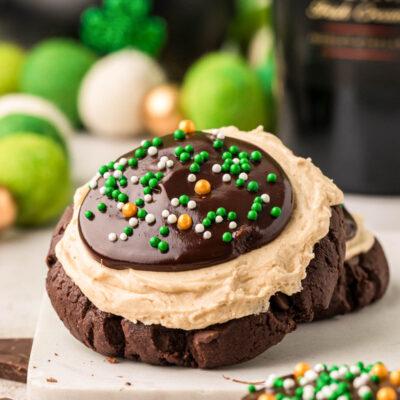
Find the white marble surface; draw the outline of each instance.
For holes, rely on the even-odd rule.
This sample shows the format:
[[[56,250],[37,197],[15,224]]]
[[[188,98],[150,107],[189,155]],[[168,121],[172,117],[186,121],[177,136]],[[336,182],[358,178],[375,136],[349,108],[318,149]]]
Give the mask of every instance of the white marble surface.
[[[38,229],[14,229],[0,237],[0,337],[22,337],[33,336],[40,306],[46,271],[44,260],[48,248],[49,240],[53,226]],[[79,185],[90,179],[105,160],[109,160],[129,150],[142,139],[122,141],[113,141],[94,138],[88,135],[76,135],[71,144],[71,151],[74,170],[75,184]],[[364,215],[368,228],[380,232],[391,241],[400,233],[400,198],[353,196],[346,196],[346,203],[349,209]],[[24,386],[10,383],[0,380],[0,397],[8,396],[16,400],[24,399]],[[398,260],[398,247],[393,245],[393,258]],[[392,268],[400,268],[400,262],[396,261]]]

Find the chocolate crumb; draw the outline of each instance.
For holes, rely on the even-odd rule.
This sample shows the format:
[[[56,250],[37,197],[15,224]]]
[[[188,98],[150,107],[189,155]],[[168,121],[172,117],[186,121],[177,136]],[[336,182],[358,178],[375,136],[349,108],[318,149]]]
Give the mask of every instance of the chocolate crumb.
[[[131,386],[131,383],[130,382],[126,382],[125,385],[130,386]]]
[[[58,381],[58,380],[52,377],[48,378],[45,380],[50,383],[57,383]]]
[[[114,364],[118,363],[117,359],[112,357],[109,357],[104,360],[110,363],[110,364]]]

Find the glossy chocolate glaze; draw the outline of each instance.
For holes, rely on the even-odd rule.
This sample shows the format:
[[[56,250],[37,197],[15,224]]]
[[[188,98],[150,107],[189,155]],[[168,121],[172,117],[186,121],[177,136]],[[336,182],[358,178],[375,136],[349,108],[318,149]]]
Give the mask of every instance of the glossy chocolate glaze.
[[[143,204],[146,211],[156,216],[156,222],[150,225],[141,219],[132,236],[125,241],[120,240],[119,236],[128,224],[128,220],[117,207],[117,201],[99,193],[106,180],[100,176],[97,188],[90,190],[83,202],[79,216],[79,228],[82,239],[97,260],[109,267],[117,269],[131,268],[141,270],[168,271],[180,271],[196,269],[224,262],[264,245],[276,238],[286,225],[291,215],[293,199],[291,185],[285,173],[275,160],[259,148],[247,142],[231,138],[225,138],[223,148],[218,150],[213,147],[214,135],[197,131],[194,136],[178,141],[171,135],[163,137],[163,143],[156,156],[148,155],[139,162],[137,167],[127,167],[123,173],[127,177],[128,185],[120,190],[128,195],[130,202],[134,202],[138,197],[143,198],[143,187],[140,183],[132,185],[130,178],[134,175],[140,177],[149,171],[158,172],[157,164],[161,156],[165,156],[174,161],[174,167],[163,170],[164,176],[153,191],[153,202]],[[214,163],[222,164],[222,153],[233,145],[237,145],[240,151],[250,152],[257,150],[261,152],[262,158],[260,162],[250,162],[252,168],[244,187],[238,188],[235,183],[237,176],[232,175],[232,181],[227,183],[222,181],[223,172],[217,173],[211,172]],[[201,196],[194,192],[195,182],[188,182],[189,168],[193,161],[182,163],[173,153],[177,145],[184,146],[189,144],[194,147],[194,155],[204,150],[209,153],[209,160],[202,164],[200,172],[195,175],[197,179],[207,179],[213,188],[209,194]],[[220,207],[237,213],[237,229],[230,229],[227,217],[220,223],[214,222],[208,229],[213,236],[209,239],[204,239],[202,233],[197,233],[194,228],[196,224],[201,223],[208,211],[215,211]],[[181,231],[176,224],[170,224],[160,215],[165,209],[177,216],[186,213],[192,217],[193,223],[191,230]],[[256,221],[250,221],[247,216],[255,197],[265,193],[270,196],[270,203],[264,203]],[[198,204],[193,211],[182,205],[175,207],[171,205],[171,198],[178,198],[185,193]],[[169,249],[166,253],[162,253],[156,248],[150,246],[149,241],[152,236],[157,236],[168,243]],[[255,193],[247,191],[247,184],[251,181],[257,181],[260,189]],[[282,213],[277,219],[270,214],[273,206],[281,207]],[[169,227],[169,235],[165,238],[158,234],[160,227],[165,225]],[[232,232],[233,240],[228,243],[222,240],[223,232]],[[107,206],[107,211],[103,214],[96,209],[99,202],[104,202]],[[273,183],[267,182],[267,176],[270,172],[277,174],[277,181]],[[115,242],[108,241],[109,232],[115,232],[119,239]],[[94,218],[90,220],[85,217],[86,210],[91,210],[94,214]],[[134,150],[123,156],[128,159],[134,155]]]

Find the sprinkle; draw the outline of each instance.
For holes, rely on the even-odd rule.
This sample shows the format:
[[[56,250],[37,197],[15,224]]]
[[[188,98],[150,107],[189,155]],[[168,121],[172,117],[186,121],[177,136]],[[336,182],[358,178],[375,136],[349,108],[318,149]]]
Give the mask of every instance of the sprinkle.
[[[248,191],[253,192],[257,192],[259,187],[258,183],[255,181],[250,181],[247,186]]]
[[[158,248],[162,253],[167,252],[169,248],[168,243],[164,241],[160,241],[158,244]]]
[[[149,242],[152,247],[157,248],[159,243],[160,243],[160,239],[158,237],[154,236],[150,238]]]
[[[201,151],[201,153],[200,153],[203,157],[206,162],[209,158],[209,153],[206,151]]]
[[[199,164],[195,162],[196,163],[192,163],[190,166],[190,171],[194,173],[198,173],[200,170],[200,166]]]
[[[123,158],[120,159],[119,162],[120,165],[124,166],[126,165],[128,161],[127,159],[123,157]]]
[[[133,233],[133,229],[129,226],[128,226],[124,228],[124,232],[127,236],[131,236]]]
[[[198,153],[200,154],[196,154],[194,157],[194,161],[199,164],[205,163],[204,162],[205,160],[202,154]]]
[[[167,168],[171,168],[175,165],[174,164],[173,160],[168,160],[166,164],[167,166]]]
[[[358,390],[358,394],[361,398],[362,397],[371,392],[371,389],[367,386],[365,385],[361,387]]]
[[[118,202],[117,207],[119,210],[123,210],[122,209],[125,203],[121,202]]]
[[[177,146],[174,150],[174,154],[178,157],[184,152],[184,148],[181,146]]]
[[[232,241],[232,234],[229,232],[225,232],[222,236],[223,241],[228,243]]]
[[[236,212],[232,211],[231,210],[228,214],[227,219],[228,217],[228,220],[232,221],[237,219],[237,215]]]
[[[190,200],[187,205],[189,209],[195,209],[197,205],[197,204],[194,200]]]
[[[145,221],[149,224],[150,224],[154,223],[156,219],[154,215],[149,213],[149,215],[148,213],[145,217]]]
[[[359,375],[361,371],[360,370],[359,366],[355,365],[351,365],[353,366],[350,366],[350,372],[354,374],[355,375]]]
[[[189,201],[189,196],[185,195],[181,195],[179,198],[179,204],[183,205],[187,205]]]
[[[117,240],[117,235],[114,233],[109,233],[108,237],[109,241],[114,242]]]
[[[110,178],[109,177],[111,176],[109,172],[107,172],[103,175],[104,179]]]
[[[119,202],[123,202],[124,203],[128,201],[128,195],[124,193],[119,193],[118,196],[118,200]]]
[[[164,209],[161,214],[163,218],[169,218],[167,217],[171,214],[170,213],[167,209]]]
[[[211,225],[212,221],[208,218],[204,218],[202,222],[202,223],[205,227],[209,227]]]
[[[113,167],[115,171],[116,170],[117,170],[120,165],[119,162],[115,162]]]
[[[101,202],[102,203],[99,203],[97,207],[100,212],[105,212],[107,208],[106,204]]]
[[[168,223],[173,224],[177,222],[177,218],[176,215],[172,214],[170,214],[167,218]]]
[[[252,210],[248,212],[247,216],[249,220],[256,220],[258,217],[258,213],[256,211]]]
[[[158,184],[158,180],[157,178],[153,178],[149,180],[149,185],[151,188],[155,188]]]
[[[194,149],[192,145],[186,145],[184,149],[185,149],[185,151],[189,153],[193,153]]]
[[[217,215],[215,219],[216,224],[217,223],[219,223],[223,222],[223,217],[219,215]]]
[[[162,156],[160,159],[161,162],[165,162],[165,164],[168,160],[168,157],[166,156]]]
[[[94,215],[92,211],[89,210],[85,212],[85,216],[87,219],[92,220],[94,217]]]
[[[232,158],[232,154],[228,151],[226,151],[222,154],[222,158],[225,160],[230,159]]]
[[[131,176],[130,180],[132,184],[137,184],[139,182],[139,178],[135,175]]]
[[[151,142],[148,140],[142,140],[141,142],[141,146],[145,149],[147,149],[151,146]]]
[[[99,190],[101,194],[103,194],[104,196],[106,189],[106,187],[104,186],[102,186]]]
[[[195,230],[197,233],[201,233],[204,232],[205,228],[204,225],[199,223],[200,224],[196,224],[195,229]]]
[[[129,219],[129,225],[133,227],[136,227],[138,225],[139,221],[137,218],[132,217],[132,218]]]
[[[183,120],[179,122],[178,128],[183,131],[184,131],[185,134],[194,134],[195,130],[195,126],[193,122],[190,120]]]
[[[233,161],[234,164],[239,164],[240,161],[239,158],[234,158]]]
[[[237,164],[232,164],[230,167],[230,173],[234,175],[236,175],[240,174],[241,170],[241,167]]]
[[[166,163],[167,162],[163,161],[160,160],[157,164],[157,168],[160,170],[164,170],[166,167]]]
[[[251,207],[252,210],[257,212],[261,212],[262,210],[262,205],[260,203],[256,202],[254,202]]]
[[[237,223],[235,221],[231,221],[229,224],[229,228],[232,229],[236,229],[237,227]]]
[[[335,370],[330,373],[330,377],[335,380],[338,380],[340,377],[340,375],[338,371]]]
[[[147,215],[147,211],[143,209],[140,209],[137,214],[137,215],[140,219],[144,219]]]
[[[318,377],[318,375],[314,370],[310,369],[305,372],[304,377],[310,382],[311,382],[315,381]]]
[[[167,236],[169,233],[169,228],[166,226],[162,226],[161,228],[160,226],[159,233],[163,236]]]
[[[217,215],[220,216],[225,217],[227,213],[225,208],[223,207],[219,207],[216,212]]]
[[[179,204],[179,199],[177,198],[173,198],[171,201],[171,205],[175,207],[177,207]]]
[[[261,197],[263,202],[265,203],[269,203],[270,201],[270,196],[267,194],[262,194]]]
[[[221,165],[219,164],[214,164],[212,167],[212,172],[216,173],[220,173],[221,171]]]
[[[181,153],[179,157],[180,161],[182,161],[184,163],[190,160],[190,153],[184,151],[184,152]]]
[[[211,189],[211,185],[209,181],[205,179],[201,179],[197,181],[194,188],[195,192],[200,195],[204,195],[210,193]]]
[[[98,171],[100,175],[102,175],[108,171],[108,169],[106,165],[104,165],[100,167]]]
[[[231,175],[227,174],[224,174],[222,178],[222,181],[225,182],[226,182],[226,183],[231,181]]]
[[[276,218],[280,216],[282,212],[280,208],[281,207],[273,207],[271,210],[271,215]]]
[[[144,197],[144,201],[148,203],[150,203],[152,200],[152,195],[150,194],[146,194]]]
[[[152,146],[148,148],[148,153],[150,156],[154,156],[158,153],[158,149],[154,146]]]
[[[120,235],[120,239],[124,241],[126,241],[128,237],[126,234],[127,233],[121,233]]]
[[[289,378],[288,379],[284,379],[283,386],[283,388],[287,390],[288,389],[290,389],[294,387],[295,385],[295,381],[293,379]]]
[[[182,230],[187,230],[191,228],[192,224],[192,218],[187,214],[181,214],[178,219],[177,224],[179,229]]]
[[[174,138],[177,140],[181,140],[185,139],[186,135],[185,137],[185,132],[183,130],[179,129],[177,129],[174,133]]]
[[[225,136],[222,132],[218,132],[216,135],[216,138],[222,140],[226,137]]]
[[[97,182],[96,180],[92,180],[91,182],[90,180],[89,186],[91,189],[95,189],[97,186]]]
[[[152,145],[158,147],[162,146],[163,145],[163,141],[160,137],[156,137],[152,139]]]
[[[239,178],[239,179],[236,180],[236,186],[241,187],[243,187],[245,183],[244,179]]]
[[[196,180],[196,175],[192,174],[189,174],[187,178],[189,182],[195,182]]]
[[[223,141],[218,139],[213,142],[213,147],[216,149],[221,149],[223,146]]]
[[[135,154],[134,152],[136,158],[142,159],[143,158],[146,156],[146,150],[142,148],[138,148],[137,150],[136,148]]]
[[[143,206],[144,202],[144,200],[140,198],[138,198],[135,202],[135,204],[139,207]]]
[[[245,182],[248,178],[248,175],[244,172],[243,172],[239,174],[239,178],[245,180]]]
[[[138,162],[136,158],[133,157],[128,160],[128,165],[132,167],[133,167],[137,166]]]
[[[258,162],[260,161],[262,157],[261,152],[256,150],[251,153],[250,158],[253,161]]]
[[[207,239],[206,240],[211,238],[212,235],[210,231],[205,231],[203,234],[203,239]]]
[[[277,180],[277,178],[276,174],[272,173],[269,173],[267,176],[267,181],[271,183],[275,183]]]

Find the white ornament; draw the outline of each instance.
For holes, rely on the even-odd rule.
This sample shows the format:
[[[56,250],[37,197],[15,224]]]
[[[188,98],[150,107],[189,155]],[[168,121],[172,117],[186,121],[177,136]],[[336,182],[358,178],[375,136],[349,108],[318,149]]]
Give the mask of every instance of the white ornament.
[[[108,238],[111,242],[115,242],[117,239],[117,235],[114,233],[109,233]]]
[[[367,386],[361,386],[358,390],[358,394],[361,398],[362,397],[367,394],[371,392],[371,389]]]
[[[239,164],[240,161],[239,158],[235,158],[232,160],[234,162],[232,163]]]
[[[175,165],[174,164],[173,160],[169,160],[166,162],[166,166],[169,168],[171,168]]]
[[[103,176],[105,178],[103,179],[108,179],[111,175],[110,176],[110,172],[105,172]]]
[[[196,223],[195,228],[196,233],[200,233],[204,232],[205,228],[203,224],[197,224]]]
[[[160,159],[161,162],[163,162],[167,163],[168,159],[168,157],[166,156],[162,156]]]
[[[150,146],[152,147],[149,147],[147,151],[150,156],[154,156],[158,153],[158,149],[154,146]]]
[[[170,214],[167,218],[168,223],[173,224],[177,222],[177,218],[176,215],[172,214]]]
[[[175,198],[171,199],[171,205],[175,207],[177,207],[179,204],[179,200],[178,198]]]
[[[237,223],[235,221],[231,221],[229,224],[229,229],[236,229],[237,227]]]
[[[223,222],[223,217],[219,215],[217,215],[215,219],[216,224],[217,223],[219,223]]]
[[[91,180],[93,181],[90,181],[89,185],[91,189],[95,189],[97,186],[97,181],[95,180]]]
[[[168,210],[166,209],[164,209],[161,214],[163,218],[168,218],[168,217],[170,214]]]
[[[203,238],[206,239],[210,239],[212,235],[210,231],[205,231],[203,234]]]
[[[315,381],[318,377],[318,375],[314,370],[310,369],[311,370],[306,371],[304,375],[305,378],[310,382],[311,382]]]
[[[220,173],[222,168],[221,169],[221,165],[219,164],[214,164],[212,167],[212,172],[216,173]]]
[[[124,166],[126,165],[128,160],[127,159],[123,157],[123,158],[120,159],[119,162],[120,165]]]
[[[195,209],[197,205],[197,204],[194,200],[190,200],[187,205],[188,208],[191,209]]]
[[[136,227],[138,225],[139,221],[137,218],[133,217],[129,219],[129,225],[133,227]]]
[[[152,214],[147,214],[145,218],[145,221],[149,224],[150,224],[154,223],[156,219],[154,215]]]
[[[106,189],[106,187],[104,186],[102,186],[99,190],[101,194],[103,194],[104,196]]]
[[[231,175],[227,174],[224,174],[222,178],[223,182],[226,182],[227,183],[231,181]]]
[[[120,235],[120,239],[124,241],[126,241],[128,237],[125,233],[121,233]]]
[[[122,210],[122,209],[124,205],[124,203],[122,202],[118,202],[117,204],[117,208],[120,210]]]
[[[136,176],[134,175],[130,178],[131,182],[131,183],[136,184],[139,182],[139,178]]]
[[[321,363],[319,363],[314,366],[314,370],[318,373],[320,373],[324,371],[325,369],[324,365]]]
[[[244,172],[243,172],[239,174],[239,178],[245,180],[245,182],[248,178],[248,175]]]
[[[269,203],[270,201],[270,196],[267,194],[262,194],[261,197],[264,203]]]
[[[157,168],[160,170],[164,170],[166,167],[166,163],[167,162],[163,161],[160,160],[157,164]]]
[[[195,182],[196,180],[196,175],[192,174],[189,174],[187,178],[189,182]]]
[[[144,195],[144,201],[148,203],[150,203],[152,200],[152,196],[151,194],[148,194]]]
[[[294,387],[295,385],[295,381],[293,379],[289,378],[288,378],[284,380],[283,384],[283,388],[287,390],[288,389],[290,389]]]
[[[120,178],[122,175],[122,171],[118,170],[115,170],[113,174],[115,178]]]

